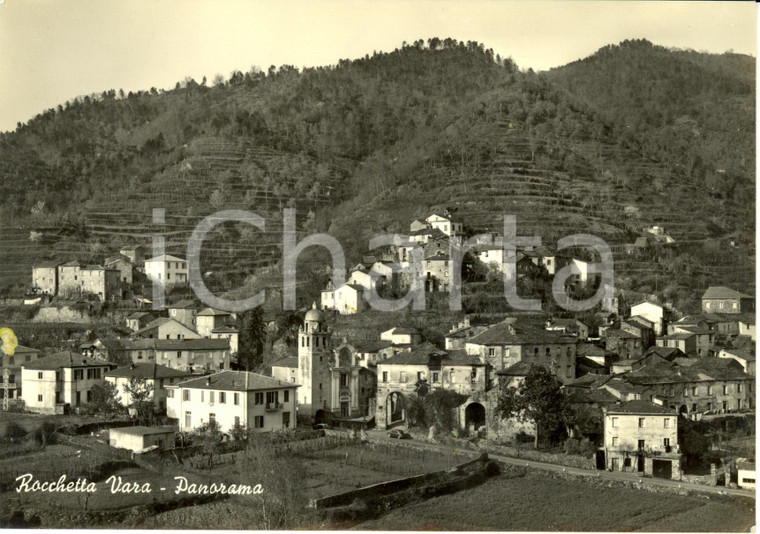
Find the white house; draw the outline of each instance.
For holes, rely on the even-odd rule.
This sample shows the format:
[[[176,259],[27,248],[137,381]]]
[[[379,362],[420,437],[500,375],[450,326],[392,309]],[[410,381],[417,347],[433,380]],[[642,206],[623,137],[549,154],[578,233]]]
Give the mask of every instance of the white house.
[[[639,315],[653,323],[655,335],[661,336],[665,330],[664,318],[665,316],[665,310],[663,306],[648,301],[644,301],[632,306],[631,305],[630,315],[633,316]]]
[[[151,280],[165,286],[176,284],[188,283],[188,272],[187,261],[183,258],[167,254],[163,254],[146,260],[144,266],[146,276]]]
[[[274,378],[255,373],[239,371],[224,371],[202,377],[189,380],[167,388],[167,415],[179,420],[179,431],[191,431],[211,421],[215,421],[223,432],[228,432],[237,426],[246,427],[255,431],[270,431],[296,428],[296,393],[298,385],[281,381]]]
[[[116,366],[112,363],[90,359],[78,353],[66,351],[25,363],[21,366],[22,382],[23,386],[21,397],[24,401],[26,409],[35,413],[50,414],[65,413],[69,407],[78,407],[92,401],[92,390],[95,386],[104,384],[106,373]]]
[[[209,337],[212,339],[222,339],[228,341],[231,354],[237,354],[238,350],[238,345],[239,333],[238,329],[232,326],[222,326],[212,330]]]
[[[229,312],[217,310],[210,308],[205,308],[196,314],[196,329],[199,335],[203,337],[210,337],[213,330],[224,326],[231,315]]]
[[[742,488],[755,490],[756,485],[756,466],[754,461],[743,458],[738,458],[736,461],[738,477],[738,486]]]
[[[380,333],[380,339],[384,341],[390,341],[395,346],[412,346],[421,343],[421,334],[417,329],[405,327],[395,327]]]
[[[461,235],[463,232],[463,223],[448,216],[439,215],[434,213],[424,220],[434,229],[438,229],[446,235],[448,236]]]
[[[367,306],[364,296],[365,286],[347,283],[334,290],[334,309],[341,314],[353,314],[363,311]]]
[[[175,440],[174,436],[176,431],[174,427],[161,427],[129,426],[131,427],[111,428],[109,431],[109,445],[116,448],[123,448],[138,453],[143,452],[147,449],[153,450],[154,447],[160,450],[165,450],[174,448]]]

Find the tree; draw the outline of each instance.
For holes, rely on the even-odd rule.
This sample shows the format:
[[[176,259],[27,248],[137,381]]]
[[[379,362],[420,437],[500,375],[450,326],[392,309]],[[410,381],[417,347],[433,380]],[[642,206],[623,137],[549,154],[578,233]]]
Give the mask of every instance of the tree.
[[[105,381],[104,383],[93,386],[91,390],[92,394],[92,400],[89,404],[91,409],[95,412],[105,415],[113,415],[123,410],[120,400],[120,394],[115,384]]]
[[[518,388],[506,386],[500,390],[497,407],[497,413],[506,418],[516,417],[522,420],[529,420],[534,422],[536,426],[535,446],[538,446],[539,434],[543,434],[551,442],[557,442],[573,418],[561,389],[562,383],[545,368],[540,366],[533,366]]]
[[[155,386],[152,384],[148,384],[144,378],[140,378],[132,377],[124,387],[124,391],[128,394],[130,401],[130,405],[136,413],[137,420],[140,424],[149,425],[153,422],[154,416],[154,406],[152,396]]]
[[[266,338],[266,330],[264,325],[262,309],[258,307],[242,313],[241,324],[239,330],[240,334],[238,352],[238,364],[240,368],[250,371],[255,368],[263,362],[263,351]]]
[[[450,390],[437,389],[425,395],[424,401],[426,425],[434,425],[441,430],[446,432],[450,431],[456,427],[456,420],[453,411],[467,400],[467,396]]]
[[[221,439],[221,432],[218,423],[213,419],[197,428],[193,436],[193,442],[200,445],[202,453],[208,455],[208,465],[211,466],[213,462],[213,457],[219,450]]]

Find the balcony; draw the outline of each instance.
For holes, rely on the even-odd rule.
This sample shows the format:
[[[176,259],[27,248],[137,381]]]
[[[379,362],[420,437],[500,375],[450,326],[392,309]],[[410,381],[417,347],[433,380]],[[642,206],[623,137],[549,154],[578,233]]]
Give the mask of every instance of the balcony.
[[[283,404],[281,403],[267,403],[265,409],[268,412],[274,412],[283,409]]]

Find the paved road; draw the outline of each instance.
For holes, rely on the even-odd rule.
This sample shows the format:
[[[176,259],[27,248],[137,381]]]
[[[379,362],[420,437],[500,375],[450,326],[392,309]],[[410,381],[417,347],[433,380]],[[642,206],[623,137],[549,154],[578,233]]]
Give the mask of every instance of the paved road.
[[[548,471],[578,475],[594,478],[632,482],[642,485],[650,485],[668,487],[713,494],[728,495],[755,498],[755,492],[751,490],[726,488],[719,486],[708,486],[667,479],[643,477],[637,474],[605,471],[594,471],[511,457],[487,451],[487,449],[476,450],[456,449],[469,453],[474,457],[483,452],[488,452],[490,457],[504,463],[517,466],[523,466]],[[380,442],[398,442],[404,445],[410,445],[448,452],[452,452],[452,447],[424,442],[419,440],[399,440],[388,438],[385,431],[372,430],[368,432],[369,441]]]

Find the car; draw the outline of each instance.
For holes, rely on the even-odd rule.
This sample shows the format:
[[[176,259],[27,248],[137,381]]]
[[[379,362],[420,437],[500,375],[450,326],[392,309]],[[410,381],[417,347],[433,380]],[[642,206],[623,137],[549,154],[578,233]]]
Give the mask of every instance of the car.
[[[388,432],[388,437],[394,439],[411,439],[411,435],[403,430],[395,429]]]
[[[316,423],[318,424],[314,424],[312,427],[313,430],[325,430],[330,429],[330,426],[328,424],[324,423]]]

